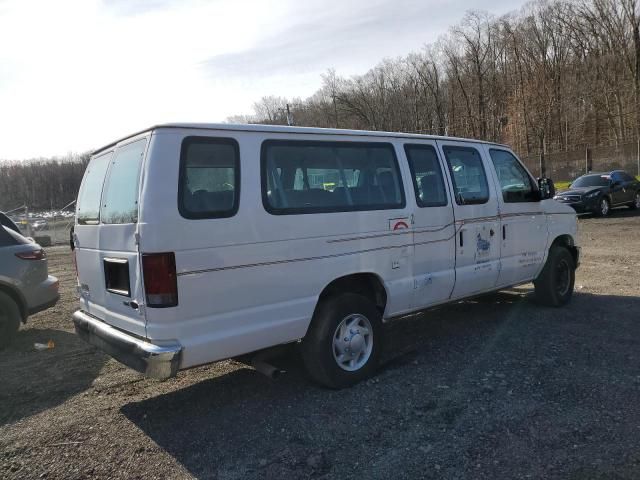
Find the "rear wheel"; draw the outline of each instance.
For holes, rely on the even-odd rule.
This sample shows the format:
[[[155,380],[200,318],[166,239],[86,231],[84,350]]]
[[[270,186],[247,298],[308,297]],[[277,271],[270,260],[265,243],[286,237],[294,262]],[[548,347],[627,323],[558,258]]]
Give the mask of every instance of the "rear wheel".
[[[575,278],[575,265],[573,257],[567,248],[555,246],[551,248],[544,267],[538,278],[534,282],[536,299],[541,303],[548,306],[557,307],[563,306],[569,302],[573,293]]]
[[[21,317],[20,312],[18,307],[11,297],[0,291],[0,350],[6,348],[14,339],[18,331]]]
[[[607,197],[602,197],[598,202],[598,206],[596,207],[595,214],[600,217],[604,217],[610,214],[610,203]]]
[[[319,304],[314,315],[308,332],[302,343],[302,355],[306,369],[313,380],[324,386],[337,389],[348,387],[371,376],[378,367],[381,351],[381,337],[382,317],[376,306],[366,297],[350,293],[330,297]]]
[[[636,192],[634,197],[634,201],[628,205],[632,209],[640,209],[640,192]]]

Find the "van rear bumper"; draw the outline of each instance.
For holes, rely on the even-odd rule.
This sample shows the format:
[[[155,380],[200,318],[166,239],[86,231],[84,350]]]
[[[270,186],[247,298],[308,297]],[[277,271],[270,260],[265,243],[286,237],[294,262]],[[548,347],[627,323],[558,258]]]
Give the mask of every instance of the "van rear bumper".
[[[149,377],[160,379],[165,379],[175,376],[180,366],[182,347],[179,343],[161,346],[153,344],[117,329],[90,315],[78,309],[72,316],[75,327],[76,334],[86,342],[97,347],[123,364]]]

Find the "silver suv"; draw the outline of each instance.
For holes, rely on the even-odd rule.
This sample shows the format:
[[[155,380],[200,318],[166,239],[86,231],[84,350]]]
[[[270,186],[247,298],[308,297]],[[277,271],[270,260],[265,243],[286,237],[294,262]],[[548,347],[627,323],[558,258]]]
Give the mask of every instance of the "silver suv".
[[[9,345],[15,336],[19,328],[20,322],[25,323],[29,315],[39,312],[55,305],[59,298],[59,283],[56,277],[48,275],[48,266],[45,252],[40,246],[8,226],[0,224],[0,349]]]

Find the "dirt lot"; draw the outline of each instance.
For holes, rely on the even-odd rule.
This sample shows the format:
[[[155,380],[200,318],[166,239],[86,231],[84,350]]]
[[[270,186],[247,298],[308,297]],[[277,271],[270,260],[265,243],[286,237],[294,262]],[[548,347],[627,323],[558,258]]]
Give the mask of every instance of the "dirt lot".
[[[233,479],[256,478],[507,478],[640,479],[640,215],[620,209],[607,219],[580,219],[583,260],[577,276],[575,297],[569,307],[557,310],[534,305],[528,287],[438,309],[388,325],[388,361],[378,377],[346,391],[329,391],[310,385],[293,353],[280,362],[289,372],[275,382],[233,361],[182,372],[177,378],[164,382],[145,379],[79,341],[73,334],[70,317],[75,305],[73,269],[66,248],[49,249],[51,271],[61,279],[63,300],[53,309],[32,317],[13,347],[0,354],[0,478],[200,478]],[[54,350],[35,352],[33,343],[55,340]]]

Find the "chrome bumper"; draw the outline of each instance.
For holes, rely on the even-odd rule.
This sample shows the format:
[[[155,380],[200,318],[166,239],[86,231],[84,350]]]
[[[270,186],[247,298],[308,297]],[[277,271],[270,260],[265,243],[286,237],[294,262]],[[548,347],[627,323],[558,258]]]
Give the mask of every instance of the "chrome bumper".
[[[133,336],[115,328],[92,316],[78,309],[72,316],[75,327],[76,334],[86,342],[97,347],[123,364],[149,377],[160,379],[166,379],[176,375],[180,365],[182,347],[178,344],[159,346]]]

